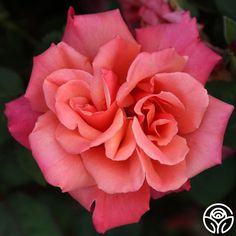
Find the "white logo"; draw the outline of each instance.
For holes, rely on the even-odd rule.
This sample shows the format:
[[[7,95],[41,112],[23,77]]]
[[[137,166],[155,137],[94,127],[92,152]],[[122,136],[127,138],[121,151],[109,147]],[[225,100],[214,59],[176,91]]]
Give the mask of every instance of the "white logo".
[[[233,225],[234,221],[234,218],[232,210],[227,206],[221,203],[217,203],[210,205],[205,211],[203,215],[203,221],[204,225],[208,231],[214,234],[223,234],[229,231]]]

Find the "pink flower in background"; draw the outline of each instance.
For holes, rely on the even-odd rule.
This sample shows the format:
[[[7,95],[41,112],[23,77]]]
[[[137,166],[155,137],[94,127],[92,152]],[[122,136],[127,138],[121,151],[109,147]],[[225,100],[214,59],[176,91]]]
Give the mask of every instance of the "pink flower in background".
[[[153,26],[159,23],[177,23],[181,21],[183,16],[184,11],[179,9],[175,10],[168,4],[168,0],[120,0],[124,15],[128,23],[132,26],[138,27],[143,26]]]
[[[93,214],[93,222],[98,232],[103,232],[117,226],[137,222],[148,209],[150,197],[157,198],[171,192],[189,188],[189,179],[206,169],[221,163],[221,154],[224,132],[233,107],[208,95],[204,85],[211,71],[220,58],[203,43],[199,39],[196,22],[186,15],[180,23],[158,25],[138,30],[136,40],[132,36],[117,10],[96,14],[74,16],[74,12],[70,8],[67,23],[62,42],[53,45],[42,54],[34,58],[32,74],[25,95],[7,104],[6,111],[10,131],[17,141],[32,150],[33,155],[48,183],[61,188],[62,192],[67,192]]]

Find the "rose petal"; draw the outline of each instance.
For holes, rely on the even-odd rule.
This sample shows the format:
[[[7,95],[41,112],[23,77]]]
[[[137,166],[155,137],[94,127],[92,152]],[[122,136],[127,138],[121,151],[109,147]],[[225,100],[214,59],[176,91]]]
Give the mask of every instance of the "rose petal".
[[[105,68],[106,70],[110,70],[114,72],[118,77],[119,83],[120,84],[125,81],[126,76],[130,65],[134,59],[140,51],[140,46],[137,44],[129,41],[125,41],[124,39],[119,36],[114,39],[110,41],[99,49],[98,53],[93,62],[93,67],[95,71],[100,68]]]
[[[112,123],[114,118],[117,111],[117,104],[115,103],[113,103],[107,110],[103,111],[97,111],[93,113],[91,112],[92,113],[83,112],[83,110],[82,109],[78,110],[78,112],[83,119],[91,126],[94,128],[99,130],[100,131],[105,131],[109,128]]]
[[[164,146],[157,147],[156,145],[152,143],[144,133],[137,119],[138,118],[134,118],[132,128],[134,136],[138,146],[152,159],[157,160],[162,164],[171,165],[175,165],[180,162],[184,160],[185,157],[189,150],[185,139],[177,135],[176,135],[168,145]]]
[[[79,154],[89,149],[90,147],[90,143],[91,141],[81,136],[77,130],[70,130],[63,126],[64,125],[59,124],[56,129],[55,134],[56,139],[63,149],[67,152],[73,154]]]
[[[160,164],[158,161],[151,160],[144,152],[139,151],[138,154],[141,162],[145,171],[147,181],[150,186],[157,191],[162,192],[177,190],[179,188],[187,181],[186,166],[185,160],[175,165],[170,165],[172,166]]]
[[[160,106],[162,110],[158,112],[164,113],[162,112],[165,112],[172,113],[178,116],[180,116],[184,114],[185,108],[182,102],[173,93],[164,91],[159,92],[161,93],[156,94],[148,95],[138,100],[134,108],[135,113],[140,116],[142,120],[144,119],[144,115],[142,111],[142,109],[144,105],[144,103],[150,99],[156,99],[156,103]],[[149,111],[146,118],[147,120],[149,126],[158,111],[155,110],[155,106],[153,107],[149,107],[150,113]]]
[[[92,79],[91,75],[85,71],[70,69],[61,69],[54,72],[53,72],[48,76],[46,78],[43,83],[43,87],[44,97],[47,105],[51,110],[55,112],[55,99],[56,93],[59,87],[69,81],[74,80],[81,80],[89,84]]]
[[[107,157],[113,160],[118,161],[125,160],[129,158],[135,150],[136,144],[133,134],[131,126],[132,126],[132,122],[128,121],[112,138],[105,142],[105,152]]]
[[[78,123],[79,117],[78,113],[71,107],[69,102],[71,98],[79,97],[83,97],[88,99],[89,101],[90,97],[90,94],[89,85],[85,82],[81,80],[73,80],[69,81],[60,87],[57,91],[55,98],[56,101],[55,106],[57,116],[61,123],[69,129],[74,129],[76,128]]]
[[[196,40],[187,46],[186,47],[181,53],[181,55],[185,55],[189,56],[189,59],[184,70],[185,72],[190,74],[200,82],[203,84],[205,84],[211,72],[214,68],[217,63],[221,60],[221,57],[209,48],[202,42],[200,42],[197,38]]]
[[[199,40],[199,35],[195,18],[191,20],[186,18],[179,23],[167,24],[158,24],[157,26],[153,27],[142,28],[137,30],[137,40],[142,46],[142,51],[153,52],[165,49],[171,47],[175,48],[179,54],[184,56],[188,56],[188,61],[186,66],[185,71],[195,77],[200,82],[204,84],[207,80],[211,71],[214,67],[217,62],[219,61],[220,57],[211,50]],[[203,63],[204,60],[207,63]]]
[[[134,153],[128,160],[122,161],[113,161],[109,159],[105,156],[105,149],[102,147],[96,147],[98,148],[93,148],[81,154],[83,162],[86,168],[91,175],[95,180],[99,189],[111,194],[118,193],[124,193],[137,191],[143,184],[145,177],[136,153]]]
[[[117,96],[117,100],[119,105],[121,105],[126,96],[132,91],[137,84],[139,82],[146,78],[151,77],[157,73],[166,72],[170,72],[181,71],[184,67],[186,62],[185,58],[178,55],[174,49],[167,49],[162,51],[153,53],[140,53],[131,65],[127,77],[127,82],[122,85],[119,90]]]
[[[59,142],[64,149],[70,153],[75,154],[79,154],[84,151],[90,148],[91,147],[95,147],[100,145],[111,139],[123,126],[124,124],[124,118],[122,110],[118,110],[109,128],[103,132],[100,131],[96,129],[89,125],[85,122],[78,116],[78,130],[80,131],[74,130],[70,130],[61,125],[62,126],[58,126],[56,134],[57,141]],[[132,146],[128,148],[129,151]]]
[[[50,48],[40,55],[34,58],[32,72],[30,80],[25,96],[30,102],[33,110],[42,112],[47,111],[47,107],[44,100],[43,91],[43,82],[46,77],[53,72],[59,69],[67,68],[76,69],[81,69],[88,72],[91,72],[91,66],[87,58],[77,52],[67,44],[62,42],[57,45],[52,44]]]
[[[103,69],[102,71],[103,77],[103,85],[104,93],[106,101],[106,105],[108,109],[111,105],[115,100],[115,99],[119,84],[118,83],[118,79],[116,75],[113,71]]]
[[[58,121],[53,113],[50,111],[39,117],[34,129],[29,137],[31,149],[34,157],[44,175],[45,178],[50,184],[61,188],[63,192],[70,191],[80,187],[86,187],[95,184],[92,178],[85,169],[83,164],[79,155],[73,155],[66,152],[62,149],[58,143],[55,138],[55,132],[58,125]]]
[[[152,199],[158,199],[163,197],[174,192],[190,191],[189,190],[191,189],[191,185],[189,180],[187,181],[178,189],[174,191],[163,192],[159,192],[153,189],[151,189],[151,195]]]
[[[210,96],[209,99],[209,105],[203,120],[199,129],[192,133],[185,136],[188,141],[188,145],[190,149],[190,151],[186,158],[188,175],[189,178],[194,176],[206,169],[221,163],[222,153],[222,146],[225,129],[229,118],[233,110],[233,106],[225,103],[217,99]]]
[[[92,60],[95,56],[101,46],[107,43],[119,35],[123,39],[135,45],[138,45],[129,31],[120,14],[119,10],[108,11],[103,13],[90,14],[74,16],[74,11],[71,7],[68,13],[68,17],[67,24],[64,35],[63,40],[64,41],[73,47],[78,51]]]
[[[89,210],[90,210],[93,202],[95,201],[95,208],[93,212],[93,222],[97,231],[100,233],[103,233],[108,230],[115,227],[121,226],[121,225],[134,223],[139,221],[141,217],[149,208],[150,193],[150,189],[147,184],[144,184],[138,191],[134,192],[115,194],[108,194],[99,190],[95,187],[89,188],[79,189],[70,193],[73,197]]]
[[[36,112],[32,110],[29,101],[23,96],[10,102],[6,104],[5,115],[7,116],[8,120],[8,128],[13,137],[20,143],[27,148],[30,148],[30,146],[28,138],[29,134],[31,133],[40,114],[40,113]]]
[[[208,104],[208,100],[207,90],[199,82],[189,75],[185,73],[179,72],[173,73],[165,73],[159,74],[155,76],[155,86],[157,90],[155,92],[157,93],[161,91],[166,91],[171,93],[178,97],[178,98],[183,104],[185,108],[184,112],[180,116],[179,112],[175,113],[175,111],[170,109],[170,113],[175,116],[176,121],[177,120],[180,133],[188,133],[193,131],[197,129],[200,125],[204,114],[207,108]]]

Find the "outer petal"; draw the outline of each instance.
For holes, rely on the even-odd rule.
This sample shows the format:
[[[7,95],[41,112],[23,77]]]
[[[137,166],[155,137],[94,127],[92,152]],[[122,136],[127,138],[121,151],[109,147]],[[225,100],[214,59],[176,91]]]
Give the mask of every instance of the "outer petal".
[[[10,132],[15,139],[24,146],[28,148],[30,148],[28,137],[29,135],[32,131],[39,115],[41,114],[32,110],[29,101],[23,96],[6,104],[6,108],[5,113],[8,119],[8,127]]]
[[[208,98],[207,91],[201,84],[192,77],[185,73],[178,72],[174,73],[165,73],[159,74],[155,76],[155,87],[157,88],[155,92],[159,93],[161,91],[167,91],[174,94],[183,104],[186,110],[182,113],[175,113],[175,110],[170,107],[167,111],[174,115],[178,123],[180,133],[187,133],[193,131],[200,126],[203,116],[207,108],[209,100]]]
[[[34,129],[29,137],[32,151],[34,157],[38,164],[46,179],[50,184],[61,188],[63,192],[70,191],[80,187],[85,187],[90,186],[94,184],[92,177],[88,174],[81,160],[79,155],[74,155],[66,153],[60,146],[57,142],[55,138],[55,131],[58,124],[58,121],[50,110],[39,118]]]
[[[52,44],[50,48],[40,55],[34,58],[33,67],[29,85],[26,92],[25,97],[29,99],[33,110],[39,111],[43,112],[47,110],[47,107],[44,100],[43,91],[43,82],[46,77],[53,72],[57,70],[66,68],[69,69],[81,69],[90,72],[91,70],[91,66],[87,58],[77,52],[72,48],[65,43],[62,42],[57,45]]]
[[[153,189],[151,189],[151,195],[152,199],[158,199],[163,197],[174,192],[190,191],[189,190],[191,189],[191,185],[189,180],[187,181],[178,189],[174,191],[163,192],[159,192]]]
[[[139,29],[137,31],[137,40],[142,46],[142,51],[152,52],[164,49],[171,47],[175,48],[177,52],[184,56],[188,56],[188,62],[186,66],[185,71],[193,76],[203,84],[206,82],[211,71],[217,62],[219,61],[220,57],[208,48],[207,46],[200,42],[199,37],[196,21],[195,19],[191,20],[184,20],[179,23],[171,24],[158,24],[158,26]]]
[[[95,187],[82,189],[79,189],[70,193],[73,197],[89,210],[90,210],[93,202],[95,201],[95,208],[93,212],[93,222],[96,228],[99,233],[103,233],[108,230],[112,228],[120,226],[125,224],[129,224],[138,222],[143,214],[148,210],[149,210],[150,190],[149,186],[145,183],[137,192],[124,193],[116,194],[107,194],[99,190]]]
[[[225,103],[213,97],[209,97],[209,105],[200,127],[194,132],[190,134],[185,136],[188,142],[188,146],[190,147],[190,151],[186,158],[187,164],[188,177],[190,178],[196,175],[206,169],[221,163],[222,151],[222,146],[225,129],[229,118],[233,110],[233,106]]]
[[[111,194],[118,193],[124,193],[137,191],[143,184],[145,176],[140,163],[137,156],[136,152],[133,153],[128,160],[122,161],[113,161],[109,159],[105,156],[105,151],[103,147],[96,147],[98,148],[93,148],[81,154],[83,162],[88,172],[92,175],[95,180],[97,184],[99,189]]]
[[[101,47],[99,50],[97,55],[94,60],[93,65],[94,69],[96,70],[100,68],[104,68],[112,71],[118,76],[119,84],[121,84],[125,79],[130,65],[134,59],[140,51],[140,46],[138,45],[125,40],[118,36],[119,37],[117,37]]]
[[[64,41],[73,47],[78,51],[90,58],[91,61],[97,53],[99,48],[114,38],[119,35],[119,36],[127,41],[137,44],[129,31],[120,14],[119,10],[108,11],[103,13],[90,14],[74,16],[74,10],[70,7],[68,14],[68,19],[63,40]]]
[[[186,59],[177,54],[174,49],[167,49],[162,51],[153,53],[140,53],[131,65],[127,77],[127,82],[122,85],[119,90],[117,96],[117,100],[120,105],[127,95],[133,90],[137,83],[149,77],[151,77],[158,73],[167,72],[171,72],[182,71],[186,63]]]
[[[179,189],[187,180],[186,168],[186,164],[184,160],[176,165],[163,165],[156,161],[151,160],[145,153],[139,151],[138,153],[145,172],[146,174],[146,179],[149,186],[156,190],[156,191],[161,192],[173,191]]]
[[[186,47],[180,54],[189,56],[189,59],[184,70],[185,72],[190,74],[200,82],[203,84],[207,81],[209,76],[211,72],[214,68],[217,63],[221,60],[221,57],[215,53],[202,42],[200,42],[197,38],[196,40]]]

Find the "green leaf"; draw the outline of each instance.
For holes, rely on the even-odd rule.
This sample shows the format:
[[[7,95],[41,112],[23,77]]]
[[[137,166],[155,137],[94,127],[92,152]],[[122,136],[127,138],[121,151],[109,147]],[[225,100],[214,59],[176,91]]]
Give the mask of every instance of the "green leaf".
[[[14,226],[16,225],[20,232],[22,236],[62,236],[60,230],[55,223],[51,215],[50,211],[45,205],[33,198],[27,195],[21,193],[17,193],[10,196],[7,201],[7,205],[9,206],[9,210],[12,216],[15,220]]]
[[[14,98],[22,93],[23,93],[23,87],[22,82],[19,76],[14,71],[4,68],[0,67],[0,92],[1,90],[0,97],[0,103],[4,103]]]
[[[222,200],[233,188],[235,183],[235,179],[236,175],[235,174],[236,170],[235,166],[235,159],[230,157],[224,161],[222,165],[210,169],[193,178],[191,182],[192,186],[191,190],[188,192],[193,200],[200,205],[205,207],[211,204]]]
[[[227,17],[224,17],[224,35],[227,43],[230,44],[235,40],[236,40],[236,22],[233,20]]]
[[[17,159],[22,169],[35,181],[39,184],[43,186],[46,186],[47,184],[41,172],[32,155],[30,151],[20,146],[16,149],[16,151]]]

